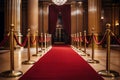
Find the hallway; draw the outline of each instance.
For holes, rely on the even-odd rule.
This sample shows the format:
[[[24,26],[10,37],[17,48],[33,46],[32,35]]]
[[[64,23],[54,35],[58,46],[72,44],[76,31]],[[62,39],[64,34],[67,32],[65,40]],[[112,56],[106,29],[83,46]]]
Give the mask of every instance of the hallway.
[[[27,49],[25,48],[21,48],[23,49],[16,49],[15,52],[15,70],[19,70],[23,72],[24,73],[33,65],[24,65],[20,63],[24,61],[27,59]],[[97,72],[101,70],[105,70],[106,66],[106,49],[104,48],[97,48],[99,49],[95,49],[95,58],[97,61],[98,59],[100,63],[96,64],[90,64]],[[119,59],[120,55],[120,45],[114,46],[115,45],[111,46],[111,60],[110,69],[113,70],[114,70],[120,73],[120,57]],[[0,72],[2,72],[10,69],[10,65],[9,52],[8,50],[0,50],[0,66],[1,64],[0,68]],[[0,77],[0,80],[18,80],[19,78],[20,77],[10,78],[6,78]],[[120,77],[116,78],[108,78],[104,77],[105,80],[120,80]],[[36,49],[35,48],[31,48],[30,51],[31,55],[36,53]],[[31,56],[31,60],[37,61],[38,59],[42,57],[41,55],[41,57],[37,57]],[[88,47],[86,50],[88,54],[91,54],[91,47]],[[92,57],[82,56],[86,61],[88,58],[90,58]],[[42,55],[46,54],[44,52],[43,51]],[[78,55],[80,53],[79,51]],[[49,48],[50,50],[50,47]],[[40,48],[39,49],[40,51]]]

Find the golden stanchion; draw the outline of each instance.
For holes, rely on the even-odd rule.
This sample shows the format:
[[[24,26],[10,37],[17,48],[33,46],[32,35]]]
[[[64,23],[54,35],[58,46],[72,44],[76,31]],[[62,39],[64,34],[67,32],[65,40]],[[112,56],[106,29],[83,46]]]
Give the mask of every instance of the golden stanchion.
[[[82,44],[80,38],[82,37],[82,33],[80,31],[79,36],[80,34],[79,42],[80,40],[79,46],[79,50],[81,50],[81,49]],[[82,52],[81,53],[80,55],[82,56],[86,56],[86,54]]]
[[[36,54],[33,54],[33,56],[41,56],[43,54],[39,53],[38,52],[38,46],[39,46],[38,42],[39,44],[38,40],[39,42],[38,37],[38,30],[36,33]]]
[[[80,31],[79,36],[79,50],[81,50],[82,43],[81,42],[82,33]]]
[[[76,34],[77,38],[77,49],[79,49],[79,33]]]
[[[85,55],[89,56],[90,56],[90,55],[86,53],[86,31],[84,31],[84,51],[83,52],[85,53],[80,55],[83,56],[87,56]]]
[[[76,46],[76,34],[74,34],[74,49]]]
[[[43,33],[41,33],[40,36],[40,46],[41,50],[38,51],[41,52],[42,52],[43,48]]]
[[[71,34],[71,46],[73,46],[73,34]]]
[[[46,50],[48,47],[48,41],[47,43],[48,38],[48,34],[46,32]]]
[[[46,43],[46,39],[47,35],[46,37],[47,33],[45,33],[44,36],[45,41],[43,42],[45,43],[44,46],[45,44],[44,48],[45,48],[44,52],[45,52],[47,47]]]
[[[33,64],[36,62],[31,60],[30,49],[30,29],[28,29],[28,35],[27,33],[28,41],[28,60],[22,62],[22,64],[29,64],[27,65]]]
[[[107,35],[107,48],[106,61],[106,70],[101,70],[97,73],[100,74],[101,76],[108,77],[118,77],[119,75],[119,73],[113,70],[110,70],[110,32],[111,32],[110,28],[110,24],[108,24],[110,23],[106,24],[107,30],[106,29]]]
[[[51,40],[52,35],[50,33],[50,47],[52,44],[52,38]]]
[[[74,45],[75,49],[77,45],[76,42],[76,33],[74,34],[75,38],[75,47]]]
[[[73,34],[73,48],[75,48],[75,34]]]
[[[17,77],[22,75],[23,73],[20,71],[15,71],[14,68],[14,24],[11,24],[10,38],[10,66],[11,64],[10,70],[0,73],[0,76],[3,77]]]
[[[86,55],[86,31],[84,31],[84,52]]]
[[[87,60],[88,63],[99,63],[99,61],[94,59],[94,38],[93,40],[94,32],[94,28],[92,28],[92,58]]]

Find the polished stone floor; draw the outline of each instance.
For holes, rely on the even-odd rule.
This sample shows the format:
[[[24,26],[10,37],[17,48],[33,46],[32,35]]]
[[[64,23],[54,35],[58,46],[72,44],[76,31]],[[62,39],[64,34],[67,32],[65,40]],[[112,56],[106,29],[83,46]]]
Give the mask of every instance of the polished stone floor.
[[[20,48],[22,49],[16,49],[14,52],[14,70],[17,71],[22,71],[24,75],[24,73],[33,65],[31,64],[20,64],[23,62],[27,60],[28,60],[28,49],[24,48]],[[106,52],[107,52],[106,48],[95,48],[94,53],[94,59],[99,61],[99,63],[89,63],[97,72],[102,70],[106,70]],[[120,73],[120,45],[113,45],[111,46],[110,57],[110,70],[113,70],[119,73]],[[9,50],[0,50],[0,73],[6,71],[10,70],[11,65],[10,64],[10,54]],[[50,46],[47,50],[47,51],[39,52],[39,53],[43,55],[41,56],[33,56],[31,55],[36,54],[36,50],[35,48],[31,48],[30,51],[30,56],[31,54],[30,60],[36,61],[40,59],[49,49],[50,50],[51,47]],[[89,48],[86,48],[86,53],[90,54],[90,56],[82,56],[87,62],[90,58],[91,60],[92,51],[91,47],[87,47]],[[20,76],[17,77],[9,78],[4,77],[0,77],[0,80],[18,80]],[[120,77],[102,77],[106,80],[120,80]],[[82,51],[78,51],[79,50],[73,49],[76,50],[77,53],[81,55]],[[84,50],[84,48],[81,49]],[[40,49],[38,50],[40,51]]]

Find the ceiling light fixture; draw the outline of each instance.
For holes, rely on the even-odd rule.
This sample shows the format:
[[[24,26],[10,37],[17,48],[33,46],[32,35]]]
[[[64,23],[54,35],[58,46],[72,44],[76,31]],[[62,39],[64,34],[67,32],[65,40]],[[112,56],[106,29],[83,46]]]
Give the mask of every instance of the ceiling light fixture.
[[[64,4],[68,1],[66,0],[52,0],[53,3],[59,6]]]

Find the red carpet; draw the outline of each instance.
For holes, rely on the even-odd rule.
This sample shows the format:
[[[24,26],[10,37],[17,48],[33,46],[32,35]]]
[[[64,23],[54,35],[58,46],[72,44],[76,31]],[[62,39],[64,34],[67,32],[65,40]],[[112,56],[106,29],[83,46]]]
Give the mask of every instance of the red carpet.
[[[63,46],[61,45],[59,46],[53,46],[53,48],[48,52],[37,62],[33,65],[34,66],[30,68],[19,80],[105,80],[99,75],[98,75],[96,71],[81,57],[73,50],[68,46],[63,45]]]

